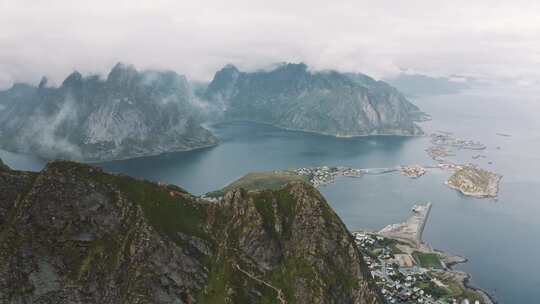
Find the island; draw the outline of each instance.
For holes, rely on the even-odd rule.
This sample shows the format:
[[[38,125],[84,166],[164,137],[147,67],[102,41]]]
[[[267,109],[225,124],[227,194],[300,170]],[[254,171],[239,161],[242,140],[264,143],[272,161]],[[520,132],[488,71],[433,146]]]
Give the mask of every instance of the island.
[[[466,166],[462,166],[448,179],[446,183],[449,187],[457,190],[466,195],[480,198],[487,197],[496,197],[498,193],[499,185],[502,176],[477,167],[473,165],[468,165]]]
[[[430,135],[431,139],[431,143],[437,146],[448,146],[455,147],[461,149],[478,150],[482,150],[487,149],[485,145],[481,143],[476,141],[457,138],[453,137],[452,134],[453,133],[440,131]]]
[[[420,165],[409,165],[407,166],[401,166],[400,170],[402,174],[408,177],[413,178],[418,178],[422,176],[427,172],[426,168]]]
[[[446,157],[452,156],[456,155],[449,149],[445,147],[439,146],[433,146],[431,147],[430,147],[425,150],[428,155],[434,160],[440,162],[444,162]]]

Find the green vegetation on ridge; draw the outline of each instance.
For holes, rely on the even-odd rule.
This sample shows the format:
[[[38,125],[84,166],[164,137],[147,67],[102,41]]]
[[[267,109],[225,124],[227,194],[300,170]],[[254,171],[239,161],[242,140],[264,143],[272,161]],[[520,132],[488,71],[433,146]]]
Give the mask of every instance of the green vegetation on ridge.
[[[283,171],[274,171],[272,172],[255,172],[249,173],[221,189],[207,193],[207,196],[212,197],[218,197],[223,195],[230,190],[242,188],[249,191],[253,191],[269,189],[277,189],[291,182],[308,182],[308,179],[304,177],[291,172]]]

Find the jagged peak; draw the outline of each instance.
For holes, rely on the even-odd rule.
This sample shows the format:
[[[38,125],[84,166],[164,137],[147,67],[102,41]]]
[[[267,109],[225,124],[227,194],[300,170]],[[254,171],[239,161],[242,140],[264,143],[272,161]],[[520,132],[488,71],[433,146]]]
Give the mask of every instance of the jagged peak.
[[[40,81],[38,87],[39,88],[41,89],[46,87],[48,83],[48,78],[45,76],[43,76]]]
[[[112,69],[108,75],[107,80],[107,82],[112,82],[129,80],[131,79],[138,74],[138,72],[133,65],[120,62],[118,62]]]
[[[223,70],[230,70],[239,72],[239,70],[234,64],[230,63],[226,64],[222,69]]]
[[[62,86],[71,86],[79,84],[82,82],[83,77],[81,73],[75,70],[74,72],[73,72],[63,81]]]

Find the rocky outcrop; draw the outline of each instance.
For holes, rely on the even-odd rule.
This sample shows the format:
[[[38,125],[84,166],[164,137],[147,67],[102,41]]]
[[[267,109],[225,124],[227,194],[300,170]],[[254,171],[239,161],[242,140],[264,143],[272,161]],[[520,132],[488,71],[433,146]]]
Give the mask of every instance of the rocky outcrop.
[[[461,192],[462,194],[475,197],[496,197],[498,193],[499,182],[502,176],[482,169],[474,166],[465,166],[460,168],[450,177],[446,183],[448,186]]]
[[[414,121],[422,117],[420,110],[408,101],[395,89],[384,83],[375,81],[367,76],[359,74],[342,74],[334,71],[322,72],[310,72],[305,64],[284,64],[271,71],[265,71],[250,73],[241,72],[235,67],[230,65],[218,71],[206,90],[205,97],[221,110],[223,121],[244,120],[265,123],[284,128],[340,136],[383,135],[417,135],[423,133]]]
[[[2,160],[0,158],[0,170],[10,170],[10,168],[5,164],[4,164]]]
[[[220,202],[213,203],[194,197],[177,186],[160,185],[123,176],[107,174],[94,167],[63,161],[51,162],[41,173],[0,170],[0,302],[5,303],[271,303],[382,303],[361,255],[348,231],[317,190],[304,183],[293,183],[279,189],[250,192],[240,189],[228,192]]]
[[[19,84],[8,90],[0,93],[0,146],[5,149],[32,153],[47,158],[58,158],[85,161],[101,161],[151,155],[167,152],[188,150],[215,145],[218,141],[209,131],[200,126],[201,113],[192,95],[190,87],[185,77],[170,71],[137,71],[134,67],[118,63],[110,72],[105,81],[98,76],[83,77],[79,72],[74,72],[66,78],[60,87],[49,87],[45,77],[37,87]]]

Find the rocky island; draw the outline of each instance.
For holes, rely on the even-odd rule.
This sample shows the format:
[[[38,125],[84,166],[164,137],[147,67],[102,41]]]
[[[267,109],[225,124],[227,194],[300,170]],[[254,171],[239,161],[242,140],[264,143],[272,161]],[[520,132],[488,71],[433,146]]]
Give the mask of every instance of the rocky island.
[[[403,175],[404,175],[411,178],[418,178],[424,175],[427,171],[427,170],[424,166],[418,165],[409,165],[405,166],[401,166],[400,169]]]
[[[456,170],[454,174],[450,177],[446,183],[448,186],[461,192],[462,194],[479,198],[486,197],[496,197],[498,192],[499,184],[502,176],[497,174],[471,165],[462,166]]]
[[[177,186],[161,184],[106,173],[95,167],[64,161],[50,162],[40,173],[0,169],[0,298],[2,303],[278,303],[351,303],[380,304],[384,302],[366,263],[351,234],[318,191],[307,183],[293,182],[277,188],[256,190],[233,189],[225,193],[219,201],[212,202],[192,195]]]

